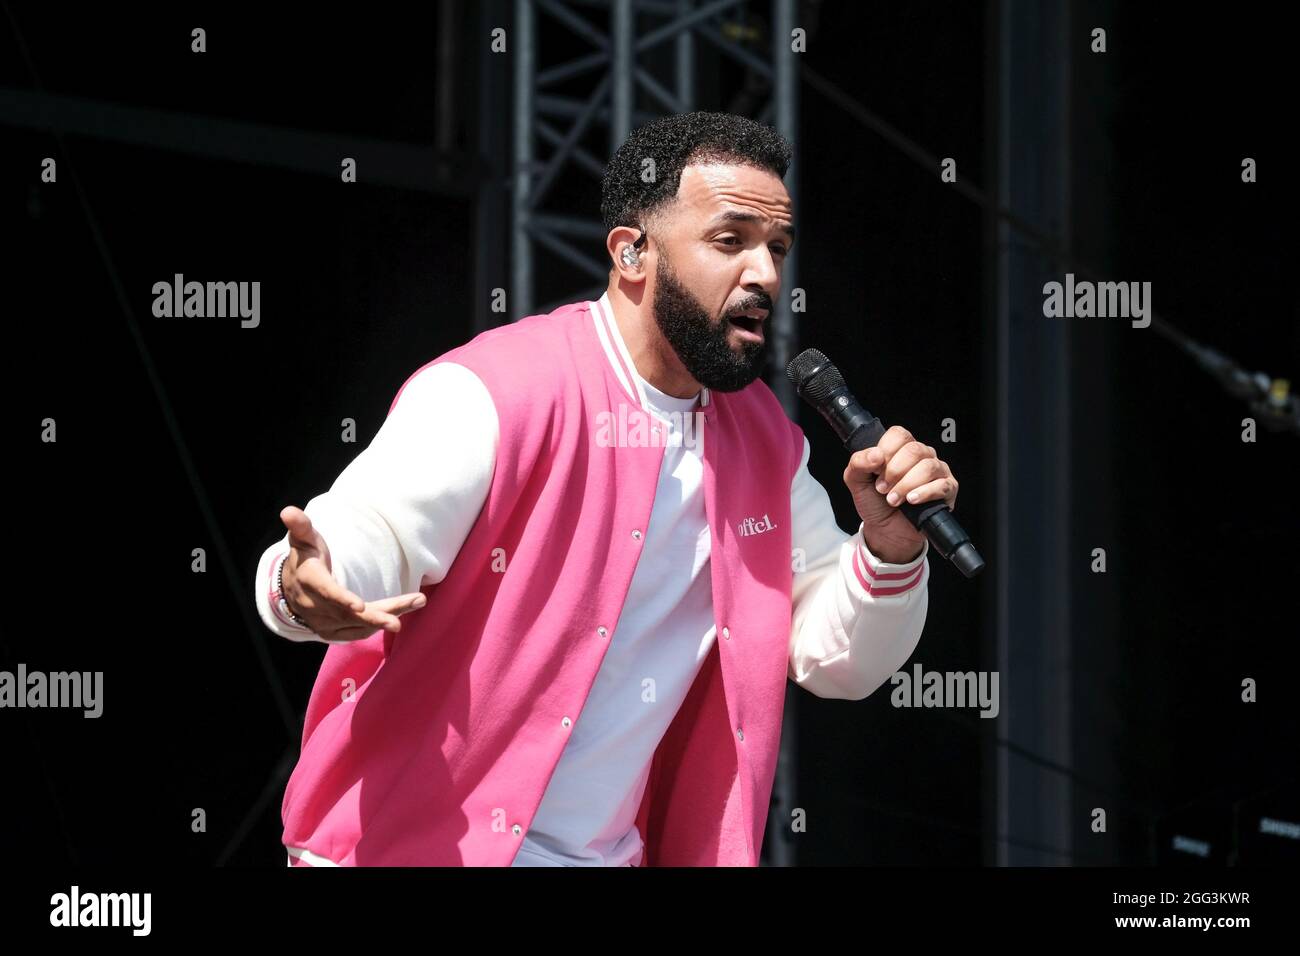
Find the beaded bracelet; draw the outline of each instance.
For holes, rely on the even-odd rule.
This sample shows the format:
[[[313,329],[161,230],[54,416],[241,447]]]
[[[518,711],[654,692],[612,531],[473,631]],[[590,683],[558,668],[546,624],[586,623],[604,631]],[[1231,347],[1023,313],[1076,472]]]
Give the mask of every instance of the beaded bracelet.
[[[283,591],[282,573],[284,564],[287,559],[287,554],[279,560],[276,573],[276,596],[278,605],[283,614],[299,626],[311,630],[308,622],[291,610]]]

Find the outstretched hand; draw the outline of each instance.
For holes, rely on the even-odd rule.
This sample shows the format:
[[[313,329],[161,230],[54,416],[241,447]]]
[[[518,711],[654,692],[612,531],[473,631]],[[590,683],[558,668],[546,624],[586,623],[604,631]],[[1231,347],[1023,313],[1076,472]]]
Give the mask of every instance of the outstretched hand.
[[[422,608],[426,603],[425,595],[418,592],[367,602],[339,584],[333,576],[328,546],[304,511],[294,506],[286,506],[279,515],[289,534],[290,552],[282,568],[282,585],[285,598],[291,610],[306,622],[313,632],[326,640],[358,640],[368,637],[379,628],[396,634],[401,628],[400,615]]]

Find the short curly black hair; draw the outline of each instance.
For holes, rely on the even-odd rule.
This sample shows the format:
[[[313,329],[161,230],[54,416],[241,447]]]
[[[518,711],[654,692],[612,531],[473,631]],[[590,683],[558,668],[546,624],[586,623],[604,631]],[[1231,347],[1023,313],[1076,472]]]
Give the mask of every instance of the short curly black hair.
[[[615,152],[608,164],[602,183],[601,213],[606,233],[620,225],[634,225],[676,197],[683,168],[693,163],[716,161],[747,165],[768,170],[783,178],[792,160],[791,145],[775,130],[738,115],[698,111],[659,118],[635,130]],[[646,160],[653,160],[654,175],[649,182],[645,181]]]

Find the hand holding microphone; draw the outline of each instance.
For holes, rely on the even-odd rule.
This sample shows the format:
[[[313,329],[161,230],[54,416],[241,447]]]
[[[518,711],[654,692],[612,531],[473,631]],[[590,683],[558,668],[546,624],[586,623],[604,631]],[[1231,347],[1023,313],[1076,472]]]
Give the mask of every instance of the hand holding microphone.
[[[787,372],[798,393],[828,421],[852,456],[843,476],[863,523],[863,536],[870,551],[885,562],[904,563],[921,553],[923,540],[928,539],[933,549],[953,562],[967,578],[975,577],[986,563],[952,513],[959,485],[949,466],[937,458],[935,449],[915,440],[907,429],[896,425],[885,431],[879,420],[857,402],[834,365],[817,349],[806,349],[790,363]]]
[[[931,501],[943,502],[950,510],[954,507],[959,485],[948,465],[937,457],[935,449],[916,440],[906,428],[896,425],[886,430],[876,446],[855,451],[842,475],[863,523],[863,536],[871,552],[883,561],[901,564],[913,560],[921,553],[925,537],[898,507],[905,502],[917,505]]]

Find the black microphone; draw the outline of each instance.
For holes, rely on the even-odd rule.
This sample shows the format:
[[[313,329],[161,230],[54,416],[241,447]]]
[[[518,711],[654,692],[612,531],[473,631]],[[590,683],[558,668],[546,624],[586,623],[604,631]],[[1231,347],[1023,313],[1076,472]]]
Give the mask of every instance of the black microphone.
[[[875,446],[886,431],[878,419],[862,407],[847,387],[839,370],[818,349],[807,349],[793,359],[786,370],[799,395],[824,417],[851,453]],[[946,504],[942,500],[913,504],[905,500],[898,506],[915,527],[926,536],[934,550],[954,563],[965,577],[972,578],[983,570],[985,562]]]

